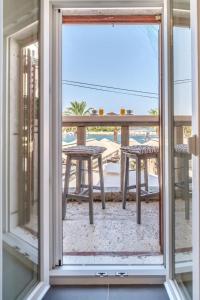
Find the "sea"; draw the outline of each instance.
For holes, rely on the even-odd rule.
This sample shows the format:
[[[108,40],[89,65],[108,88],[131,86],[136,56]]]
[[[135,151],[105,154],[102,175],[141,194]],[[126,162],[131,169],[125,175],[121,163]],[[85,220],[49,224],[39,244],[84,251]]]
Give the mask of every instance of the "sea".
[[[131,139],[129,140],[134,140],[141,144],[142,144],[151,140],[159,141],[158,140],[158,136],[156,135],[157,134],[148,136],[142,135],[132,135],[130,134],[129,138]],[[114,141],[114,137],[113,134],[103,134],[88,133],[86,137],[87,140],[97,140],[99,141],[105,139],[112,141]],[[63,134],[63,142],[68,143],[72,143],[76,141],[76,135],[71,133],[72,134]],[[117,141],[120,145],[121,141],[121,134],[118,134],[117,139]]]

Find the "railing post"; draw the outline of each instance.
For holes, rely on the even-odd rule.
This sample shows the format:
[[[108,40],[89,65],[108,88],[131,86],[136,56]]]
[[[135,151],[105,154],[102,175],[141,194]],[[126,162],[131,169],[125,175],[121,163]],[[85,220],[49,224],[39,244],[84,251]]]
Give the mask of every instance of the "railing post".
[[[76,192],[79,193],[81,192],[81,181],[83,185],[85,182],[84,170],[80,175],[81,168],[82,169],[84,169],[84,162],[79,162],[81,161],[77,160],[76,165],[77,165],[76,172]],[[86,127],[84,126],[78,126],[77,129],[77,145],[86,145]],[[81,174],[81,178],[80,176]]]
[[[174,134],[175,144],[175,145],[178,144],[183,144],[183,126],[179,126],[175,127],[174,131],[175,130]]]
[[[77,129],[77,145],[85,145],[86,143],[86,127],[84,126],[78,126]]]
[[[121,126],[121,146],[128,146],[129,144],[129,126]],[[121,192],[122,190],[123,185],[123,181],[124,165],[124,161],[125,159],[123,154],[121,154],[121,176],[120,180],[121,184]]]

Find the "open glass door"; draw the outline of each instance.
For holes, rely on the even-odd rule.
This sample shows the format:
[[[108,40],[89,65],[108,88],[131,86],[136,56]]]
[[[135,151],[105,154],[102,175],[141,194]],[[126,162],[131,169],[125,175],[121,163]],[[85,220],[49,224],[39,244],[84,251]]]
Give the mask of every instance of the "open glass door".
[[[4,159],[3,164],[4,169],[3,182],[3,264],[3,299],[23,299],[29,295],[40,281],[40,194],[39,190],[40,172],[39,156],[40,146],[40,86],[39,82],[40,64],[39,59],[40,55],[39,26],[40,1],[27,1],[26,5],[21,1],[3,1],[3,28],[4,42],[3,97],[3,111],[4,121],[3,128],[4,132],[3,145],[3,155]]]
[[[181,291],[186,299],[192,299],[192,214],[192,179],[193,175],[192,162],[192,155],[190,151],[190,145],[192,133],[192,116],[193,112],[192,97],[191,44],[190,11],[190,1],[183,1],[183,5],[187,8],[183,11],[176,9],[176,1],[172,1],[173,25],[173,48],[172,52],[173,58],[173,80],[172,84],[173,94],[173,103],[172,108],[173,112],[173,148],[174,150],[173,171],[173,247],[174,277]]]

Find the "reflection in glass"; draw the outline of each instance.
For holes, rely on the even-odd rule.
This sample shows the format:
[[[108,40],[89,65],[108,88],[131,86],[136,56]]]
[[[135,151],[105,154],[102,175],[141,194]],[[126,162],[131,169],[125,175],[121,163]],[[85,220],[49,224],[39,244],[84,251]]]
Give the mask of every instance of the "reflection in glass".
[[[24,299],[39,280],[39,40],[38,36],[39,28],[38,20],[39,16],[39,1],[27,1],[25,6],[23,0],[17,1],[18,10],[13,10],[16,6],[16,0],[4,1],[4,53],[7,63],[4,67],[4,94],[7,100],[7,116],[6,114],[7,129],[6,146],[7,160],[6,162],[8,171],[6,179],[7,185],[7,194],[4,217],[3,270],[3,298],[11,300],[14,299]]]
[[[189,14],[189,1],[184,1],[188,8],[184,14],[174,9],[173,46],[174,76],[174,231],[175,229],[174,235],[175,239],[174,244],[174,265],[175,277],[182,291],[188,299],[192,298],[192,214],[192,174],[191,155],[188,150],[188,139],[192,134],[191,118],[192,112],[192,101],[191,78],[191,34]],[[174,3],[174,8],[176,4]]]

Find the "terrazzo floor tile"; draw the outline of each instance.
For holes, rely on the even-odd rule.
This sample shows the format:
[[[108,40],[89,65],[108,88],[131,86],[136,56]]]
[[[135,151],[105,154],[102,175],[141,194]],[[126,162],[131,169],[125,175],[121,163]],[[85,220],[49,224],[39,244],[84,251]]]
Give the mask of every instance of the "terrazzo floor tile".
[[[67,206],[67,210],[66,219],[63,223],[63,253],[82,252],[143,252],[154,252],[159,253],[160,249],[159,244],[158,204],[157,202],[142,203],[142,224],[137,226],[136,219],[136,207],[135,202],[129,203],[124,211],[122,208],[121,202],[106,202],[106,210],[102,210],[100,202],[94,202],[94,224],[90,226],[88,215],[88,204],[86,203],[79,204],[76,202],[70,202]]]
[[[130,264],[139,263],[162,263],[162,256],[158,254],[160,250],[159,241],[159,205],[157,201],[151,201],[148,203],[142,202],[142,221],[139,226],[136,222],[136,206],[135,201],[127,202],[127,208],[123,210],[121,202],[106,202],[106,210],[102,210],[100,202],[94,202],[94,225],[89,225],[88,207],[88,203],[80,203],[71,201],[67,205],[67,209],[66,220],[63,221],[63,251],[66,263],[75,263],[79,262],[84,264],[93,263],[94,260],[96,264],[107,264],[126,263]],[[176,213],[176,239],[177,261],[188,259],[190,257],[188,250],[191,246],[191,220],[185,220],[185,209],[183,200],[177,198],[175,211]],[[86,256],[90,256],[90,259],[86,258]]]

